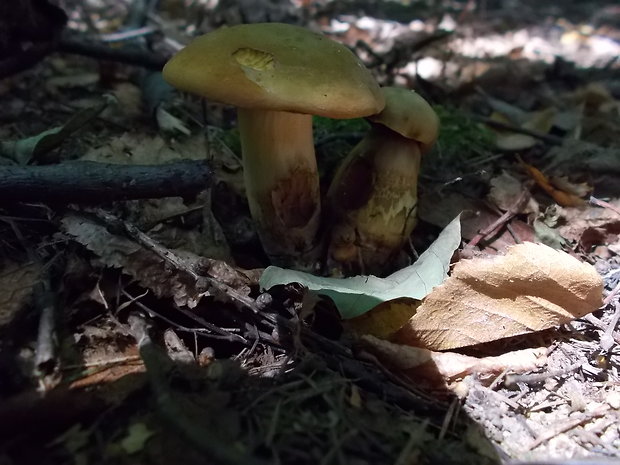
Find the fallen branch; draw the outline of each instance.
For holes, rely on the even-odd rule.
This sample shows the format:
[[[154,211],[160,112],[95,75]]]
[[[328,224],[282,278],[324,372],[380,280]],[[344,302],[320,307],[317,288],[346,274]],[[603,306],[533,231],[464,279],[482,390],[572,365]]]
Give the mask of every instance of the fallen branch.
[[[182,161],[163,165],[125,165],[90,162],[67,162],[55,165],[39,166],[0,166],[0,202],[59,202],[82,203],[100,203],[109,201],[194,195],[207,187],[211,180],[211,170],[204,161]]]
[[[123,47],[125,48],[113,48],[102,43],[83,41],[72,38],[62,38],[59,43],[57,49],[58,52],[81,55],[100,60],[114,61],[131,65],[139,66],[158,71],[162,69],[167,60],[162,56],[137,48]]]

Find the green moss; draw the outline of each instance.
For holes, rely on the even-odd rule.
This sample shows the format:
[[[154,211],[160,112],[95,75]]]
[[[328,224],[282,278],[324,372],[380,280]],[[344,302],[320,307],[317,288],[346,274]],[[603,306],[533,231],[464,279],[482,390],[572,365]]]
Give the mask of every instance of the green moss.
[[[368,122],[362,118],[350,119],[333,119],[315,116],[313,119],[313,125],[315,141],[319,141],[323,138],[341,133],[345,134],[358,133],[364,133],[368,130],[370,126]]]
[[[437,145],[437,149],[441,151],[442,156],[448,159],[452,158],[465,159],[472,158],[476,156],[490,153],[494,146],[494,136],[492,132],[483,125],[470,119],[467,115],[460,110],[456,108],[444,106],[434,106],[434,109],[437,113],[441,121],[439,137]]]

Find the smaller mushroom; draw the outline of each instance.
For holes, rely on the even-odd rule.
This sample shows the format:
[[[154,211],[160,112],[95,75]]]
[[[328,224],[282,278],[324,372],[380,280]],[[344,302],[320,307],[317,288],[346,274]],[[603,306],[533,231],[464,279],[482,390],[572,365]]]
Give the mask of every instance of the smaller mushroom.
[[[328,251],[328,265],[350,273],[381,274],[386,272],[416,225],[417,187],[421,156],[430,150],[438,136],[439,120],[431,106],[416,92],[401,88],[389,87],[382,89],[386,102],[384,110],[368,118],[371,123],[370,131],[345,159],[338,169],[327,194],[327,208],[331,226]]]

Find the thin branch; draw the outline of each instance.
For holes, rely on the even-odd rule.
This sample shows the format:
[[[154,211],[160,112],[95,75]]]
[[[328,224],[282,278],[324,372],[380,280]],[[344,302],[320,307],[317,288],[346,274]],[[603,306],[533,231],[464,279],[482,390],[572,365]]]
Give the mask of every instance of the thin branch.
[[[208,187],[212,174],[208,165],[202,161],[182,161],[163,165],[125,165],[90,162],[67,162],[55,165],[37,166],[0,166],[0,200],[11,202],[60,202],[83,203],[100,203],[109,201],[194,195]]]
[[[81,55],[100,60],[114,61],[131,65],[140,66],[149,69],[157,71],[162,69],[167,60],[162,56],[146,51],[129,47],[119,48],[112,48],[105,44],[98,42],[94,42],[65,37],[60,40],[57,49],[58,52]]]
[[[620,209],[616,206],[608,202],[599,199],[591,195],[590,200],[589,200],[591,204],[604,208],[605,208],[619,215],[620,215]]]

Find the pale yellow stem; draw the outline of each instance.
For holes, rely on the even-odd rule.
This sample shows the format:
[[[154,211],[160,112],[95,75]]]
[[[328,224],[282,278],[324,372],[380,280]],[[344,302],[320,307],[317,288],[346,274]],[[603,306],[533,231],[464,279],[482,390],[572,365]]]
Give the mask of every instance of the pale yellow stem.
[[[239,109],[238,118],[243,156],[245,185],[251,213],[255,221],[265,251],[275,265],[301,269],[314,269],[317,258],[317,234],[321,213],[319,180],[312,135],[312,116],[287,112]]]

